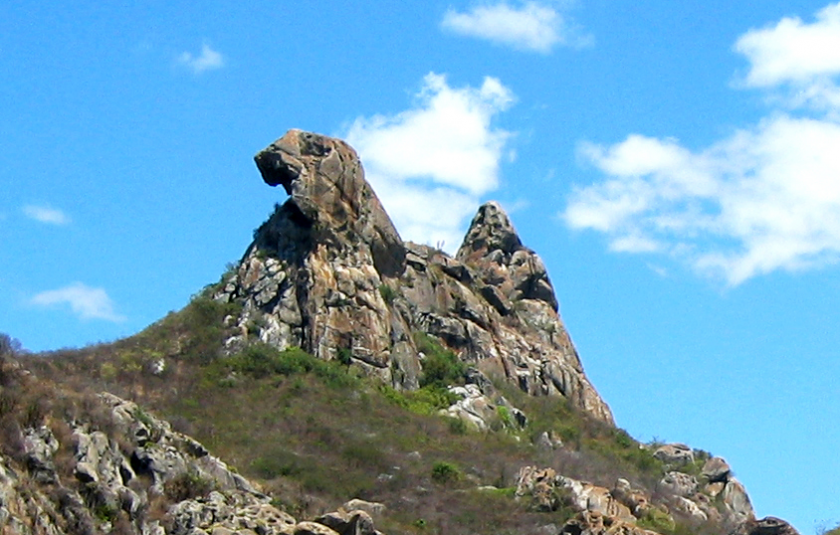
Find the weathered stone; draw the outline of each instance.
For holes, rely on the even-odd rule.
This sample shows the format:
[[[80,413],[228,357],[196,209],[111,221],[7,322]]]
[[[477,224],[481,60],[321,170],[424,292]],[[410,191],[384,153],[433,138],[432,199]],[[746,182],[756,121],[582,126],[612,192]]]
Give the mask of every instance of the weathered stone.
[[[578,535],[660,535],[655,532],[644,529],[631,522],[620,521],[604,515],[598,512],[586,510],[580,513],[565,524],[561,530],[560,534]]]
[[[786,521],[775,517],[766,517],[759,520],[753,520],[743,523],[733,535],[799,535],[798,531]]]
[[[653,456],[667,464],[674,465],[682,465],[689,464],[694,462],[694,456],[693,451],[688,445],[677,443],[667,444],[658,447],[654,452]]]
[[[562,505],[568,506],[578,511],[587,511],[610,517],[613,521],[630,522],[635,522],[635,518],[630,509],[615,497],[613,492],[603,487],[557,475],[553,469],[549,468],[541,469],[531,466],[525,466],[520,471],[517,478],[517,486],[516,495],[518,499],[527,498],[531,501],[531,508],[537,511],[555,511]]]
[[[702,469],[702,474],[710,483],[719,482],[726,482],[731,474],[731,469],[727,462],[722,457],[713,457],[706,461]]]
[[[527,498],[530,500],[530,508],[535,511],[546,512],[557,510],[561,504],[555,491],[557,484],[557,474],[552,468],[539,469],[533,466],[526,466],[521,468],[517,478],[517,487],[515,495],[518,499]]]
[[[626,506],[631,513],[636,517],[641,517],[647,511],[650,506],[650,498],[643,490],[633,488],[627,479],[619,478],[616,482],[614,487],[611,492],[614,498]]]
[[[395,277],[401,275],[405,266],[405,250],[399,235],[370,186],[365,180],[360,162],[354,150],[347,144],[339,140],[297,130],[292,130],[255,156],[255,161],[266,183],[273,186],[282,185],[291,198],[286,203],[293,217],[303,216],[302,226],[317,226],[316,232],[326,232],[329,236],[353,243],[361,243],[369,247],[377,270],[384,277]]]
[[[343,508],[348,511],[360,510],[365,512],[372,516],[377,516],[382,515],[385,511],[387,507],[383,504],[378,502],[374,502],[358,499],[351,499],[343,505]]]
[[[695,477],[681,472],[672,471],[666,474],[657,486],[657,490],[667,494],[685,497],[690,497],[697,491],[699,484]]]
[[[697,522],[705,522],[709,520],[707,513],[703,511],[697,503],[685,497],[677,496],[672,501],[672,507],[674,511]]]
[[[332,529],[340,535],[377,535],[372,518],[367,512],[360,510],[353,510],[348,512],[342,511],[332,512],[317,518],[315,522],[322,524]]]
[[[726,508],[731,514],[730,516],[738,523],[755,519],[755,512],[745,488],[737,479],[730,477],[723,491],[723,502]]]

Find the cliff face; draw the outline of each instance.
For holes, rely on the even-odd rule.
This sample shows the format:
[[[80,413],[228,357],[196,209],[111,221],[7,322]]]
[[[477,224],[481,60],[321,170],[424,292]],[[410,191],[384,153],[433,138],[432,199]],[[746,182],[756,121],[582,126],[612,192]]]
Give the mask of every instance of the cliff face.
[[[290,196],[255,233],[255,238],[235,272],[216,296],[217,300],[244,302],[243,314],[236,319],[242,334],[227,341],[234,348],[254,336],[280,349],[296,345],[325,360],[349,357],[354,364],[398,388],[417,389],[424,355],[417,348],[415,333],[425,333],[438,338],[484,376],[504,378],[533,395],[560,396],[599,420],[613,424],[612,413],[585,376],[579,357],[557,312],[557,299],[541,259],[523,244],[500,205],[491,202],[480,208],[455,258],[427,246],[403,242],[367,181],[356,152],[342,141],[293,129],[254,158],[266,184],[282,186]]]

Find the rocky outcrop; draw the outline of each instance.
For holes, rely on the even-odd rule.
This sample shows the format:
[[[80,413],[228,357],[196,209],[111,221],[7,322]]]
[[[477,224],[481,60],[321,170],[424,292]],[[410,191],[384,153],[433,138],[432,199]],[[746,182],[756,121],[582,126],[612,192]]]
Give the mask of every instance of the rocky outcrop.
[[[338,511],[319,517],[312,522],[300,521],[273,506],[269,498],[190,437],[172,430],[169,424],[148,414],[134,403],[110,394],[101,394],[94,400],[86,400],[86,412],[66,422],[60,421],[21,430],[22,439],[19,458],[0,457],[0,532],[21,535],[49,535],[109,533],[149,535],[298,535],[309,533],[328,535],[381,535],[374,527],[371,514],[381,514],[384,505],[353,499]]]
[[[507,379],[531,394],[561,396],[599,420],[613,424],[612,413],[585,376],[581,362],[557,312],[557,300],[542,260],[523,244],[500,205],[491,202],[480,208],[455,259],[431,247],[403,242],[367,181],[356,152],[342,141],[293,129],[255,157],[266,184],[281,185],[290,196],[260,228],[238,267],[215,297],[220,300],[242,302],[244,311],[237,319],[242,334],[227,341],[232,350],[256,338],[279,348],[298,346],[323,359],[348,358],[360,369],[399,388],[411,389],[419,387],[423,357],[415,341],[416,332],[433,336],[485,376]]]
[[[571,524],[573,530],[585,529],[586,519],[598,519],[591,532],[596,534],[601,527],[622,526],[622,530],[632,532],[639,529],[635,525],[637,521],[672,526],[678,521],[694,525],[722,526],[732,530],[757,525],[746,491],[740,483],[732,478],[728,469],[722,474],[725,460],[713,457],[706,463],[713,475],[728,479],[711,481],[703,474],[703,485],[692,475],[677,471],[667,472],[655,489],[655,498],[646,491],[634,488],[626,479],[618,479],[612,489],[565,477],[551,468],[523,467],[518,474],[516,496],[520,500],[525,500],[531,510],[546,512],[566,507],[581,513]]]

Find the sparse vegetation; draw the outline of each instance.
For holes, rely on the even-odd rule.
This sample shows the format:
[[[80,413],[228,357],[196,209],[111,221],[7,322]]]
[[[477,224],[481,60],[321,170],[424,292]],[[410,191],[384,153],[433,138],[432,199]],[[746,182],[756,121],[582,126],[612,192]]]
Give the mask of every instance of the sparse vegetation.
[[[135,336],[118,342],[28,359],[38,376],[63,382],[79,392],[99,392],[104,385],[118,395],[134,399],[151,412],[171,419],[177,429],[189,432],[217,455],[263,486],[284,509],[304,517],[319,514],[352,497],[405,505],[382,520],[380,530],[387,533],[425,533],[526,532],[535,526],[566,521],[572,513],[560,498],[561,508],[548,514],[529,511],[528,504],[512,499],[516,476],[522,465],[550,466],[563,475],[610,487],[619,476],[630,479],[634,487],[653,489],[665,470],[662,464],[628,434],[585,416],[562,399],[530,397],[505,381],[497,381],[496,389],[529,416],[525,428],[515,426],[509,407],[497,407],[497,426],[506,432],[474,433],[463,420],[439,417],[439,411],[458,400],[446,387],[464,382],[466,366],[435,338],[419,332],[414,343],[424,354],[419,391],[401,391],[356,374],[349,348],[338,349],[332,362],[320,360],[295,347],[282,351],[256,341],[230,356],[221,354],[222,341],[232,333],[224,318],[239,315],[238,305],[215,302],[206,293],[195,298],[182,312],[174,313]],[[21,426],[43,420],[56,411],[94,411],[93,406],[59,404],[51,401],[33,404],[39,395],[17,395],[14,389],[0,389],[0,421],[5,455],[19,450]],[[212,490],[212,482],[191,480],[195,474],[186,473],[169,482],[163,499],[170,501],[189,494],[200,496]],[[533,443],[545,431],[564,441],[563,449],[540,449]],[[167,361],[166,373],[153,374],[149,362]],[[647,525],[666,530],[663,518],[651,517]],[[470,490],[482,485],[493,485],[499,490],[488,492]],[[667,535],[674,535],[683,525],[676,523]],[[111,512],[102,510],[101,520],[113,518]],[[143,421],[149,416],[138,410],[137,418]],[[225,400],[220,403],[205,403],[209,399]]]
[[[164,483],[164,494],[174,503],[193,498],[204,496],[208,494],[215,489],[215,482],[204,477],[197,473],[188,471],[181,473]]]

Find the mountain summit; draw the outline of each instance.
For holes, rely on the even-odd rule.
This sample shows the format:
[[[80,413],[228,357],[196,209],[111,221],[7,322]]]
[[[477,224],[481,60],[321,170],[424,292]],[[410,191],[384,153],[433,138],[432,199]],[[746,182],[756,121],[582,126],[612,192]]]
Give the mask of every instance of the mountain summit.
[[[219,301],[244,303],[240,316],[234,319],[241,333],[226,342],[234,350],[255,337],[280,349],[297,346],[324,360],[343,359],[399,389],[418,389],[424,353],[418,346],[418,335],[438,338],[475,372],[470,376],[480,390],[492,377],[507,380],[532,395],[561,397],[598,420],[613,424],[613,414],[586,377],[577,353],[557,312],[558,304],[544,264],[534,252],[524,246],[500,204],[490,202],[480,207],[455,258],[431,247],[403,241],[368,182],[356,152],[343,141],[293,129],[254,157],[266,184],[281,185],[290,196],[257,231],[237,270],[229,276],[215,298]]]

